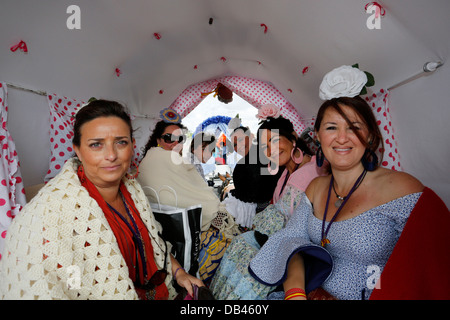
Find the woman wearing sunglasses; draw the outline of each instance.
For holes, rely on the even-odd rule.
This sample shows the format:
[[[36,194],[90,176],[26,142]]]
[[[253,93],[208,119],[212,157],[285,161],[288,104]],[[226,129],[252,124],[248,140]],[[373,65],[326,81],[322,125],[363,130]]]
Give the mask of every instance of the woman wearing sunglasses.
[[[50,181],[24,208],[11,225],[7,236],[5,253],[0,261],[0,299],[140,299],[144,300],[173,299],[177,293],[173,285],[173,280],[192,293],[192,285],[202,286],[202,282],[186,273],[170,253],[166,243],[160,236],[160,227],[157,223],[142,189],[134,177],[128,173],[134,151],[133,131],[130,118],[121,105],[113,101],[95,100],[79,110],[75,117],[73,146],[77,156],[68,160],[58,175]]]
[[[216,245],[218,249],[207,247],[214,243],[210,239],[211,235],[220,237],[224,246],[228,245],[228,240],[238,233],[238,229],[232,217],[227,211],[217,195],[199,173],[189,158],[183,158],[180,153],[182,146],[178,137],[182,136],[181,117],[172,110],[165,109],[161,112],[162,120],[158,122],[143,152],[144,156],[139,166],[140,173],[138,179],[140,183],[144,188],[150,202],[185,208],[201,204],[202,208],[201,219],[201,230],[200,257],[206,257],[204,261],[210,261],[209,257],[214,254],[214,266],[198,262],[200,278],[206,283],[213,273],[213,269],[217,266],[221,256],[223,246]],[[171,187],[176,193],[176,199],[172,192],[162,188],[166,186]],[[158,199],[151,189],[160,190]]]
[[[181,155],[183,144],[186,140],[185,131],[187,130],[185,126],[178,122],[167,122],[161,119],[156,125],[144,149],[144,156],[150,148],[156,147],[160,147],[165,150],[171,151],[175,148]]]

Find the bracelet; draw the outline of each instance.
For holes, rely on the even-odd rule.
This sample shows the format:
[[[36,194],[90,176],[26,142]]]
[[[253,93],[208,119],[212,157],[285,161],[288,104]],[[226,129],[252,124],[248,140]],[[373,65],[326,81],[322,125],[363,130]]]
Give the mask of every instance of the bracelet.
[[[294,288],[287,290],[285,293],[285,300],[289,300],[295,297],[301,296],[306,298],[307,297],[305,292],[303,289],[299,288]]]
[[[306,294],[302,293],[294,293],[290,295],[286,297],[285,296],[285,300],[289,300],[295,297],[301,296],[306,298]]]
[[[176,282],[176,276],[177,272],[181,269],[184,271],[185,271],[184,268],[180,267],[178,267],[175,272],[173,276],[173,277]]]

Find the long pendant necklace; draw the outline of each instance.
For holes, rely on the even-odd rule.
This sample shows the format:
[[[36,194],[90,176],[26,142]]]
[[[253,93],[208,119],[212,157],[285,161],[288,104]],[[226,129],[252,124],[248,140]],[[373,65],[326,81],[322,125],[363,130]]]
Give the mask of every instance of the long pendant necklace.
[[[335,189],[334,183],[332,183],[332,187],[335,194],[337,198],[337,199],[334,204],[336,208],[339,208],[342,204],[344,200],[348,197],[350,196],[348,195],[343,197],[338,194]],[[356,190],[362,182],[364,178],[366,173],[367,173],[367,170],[364,170],[363,174],[364,174],[362,178],[356,186],[355,189]]]
[[[342,209],[354,191],[358,188],[365,176],[368,170],[364,170],[358,178],[347,196],[343,200],[340,204],[338,209],[330,221],[326,229],[325,228],[326,217],[332,188],[334,183],[334,178],[332,174],[331,176],[330,183],[325,210],[322,223],[321,244],[322,247],[325,247],[325,245],[330,243],[330,241],[327,237],[331,225],[335,220]]]
[[[137,248],[136,249],[136,257],[138,260],[138,255],[142,256],[143,262],[142,261],[144,278],[147,278],[147,274],[146,259],[145,250],[143,240],[137,225],[135,221],[128,208],[126,201],[121,193],[120,193],[123,202],[128,216],[133,224],[134,229],[130,224],[117,210],[108,203],[107,204],[110,209],[117,215],[121,218],[121,219],[129,228],[133,235],[133,239]],[[136,261],[136,275],[139,271],[139,261]]]

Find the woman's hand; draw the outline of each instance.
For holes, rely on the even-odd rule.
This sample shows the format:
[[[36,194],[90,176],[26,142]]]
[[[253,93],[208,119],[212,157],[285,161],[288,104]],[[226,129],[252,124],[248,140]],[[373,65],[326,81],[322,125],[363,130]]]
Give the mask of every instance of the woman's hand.
[[[289,262],[287,271],[287,275],[286,279],[283,284],[284,289],[285,293],[285,299],[292,300],[307,300],[306,295],[304,290],[305,284],[305,277],[304,264],[303,257],[299,254],[295,254]]]
[[[203,282],[199,279],[189,274],[184,270],[176,259],[171,255],[170,254],[172,265],[172,272],[174,280],[176,281],[178,285],[186,289],[189,294],[189,295],[193,296],[194,295],[192,286],[195,284],[198,288],[204,286]]]
[[[174,278],[178,285],[186,289],[190,296],[194,296],[193,290],[193,286],[194,284],[199,287],[200,287],[204,286],[203,282],[199,279],[189,274],[183,269],[182,268],[177,270],[176,277]]]

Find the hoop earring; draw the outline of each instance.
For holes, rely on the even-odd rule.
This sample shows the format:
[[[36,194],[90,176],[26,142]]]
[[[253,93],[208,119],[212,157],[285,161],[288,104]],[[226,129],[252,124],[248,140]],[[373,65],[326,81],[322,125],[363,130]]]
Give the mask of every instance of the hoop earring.
[[[316,164],[318,167],[322,167],[323,163],[324,163],[325,157],[321,147],[320,145],[316,153]]]
[[[364,168],[368,171],[373,171],[377,168],[378,164],[378,158],[376,154],[371,150],[367,148],[361,160],[361,162]]]
[[[133,179],[137,178],[137,177],[139,174],[139,168],[133,160],[131,163],[131,164],[130,168],[135,167],[136,169],[137,170],[133,173],[128,173],[127,171],[126,176],[129,179]]]
[[[276,167],[277,168],[273,169],[272,170],[271,163],[269,160],[268,167],[268,171],[271,175],[275,175],[277,174],[279,170],[279,166],[277,164]]]
[[[291,159],[295,162],[293,163],[300,164],[303,160],[303,153],[301,149],[300,148],[296,148],[294,143],[294,147],[291,152]],[[298,150],[300,154],[300,156],[299,157],[295,157],[295,151]]]

